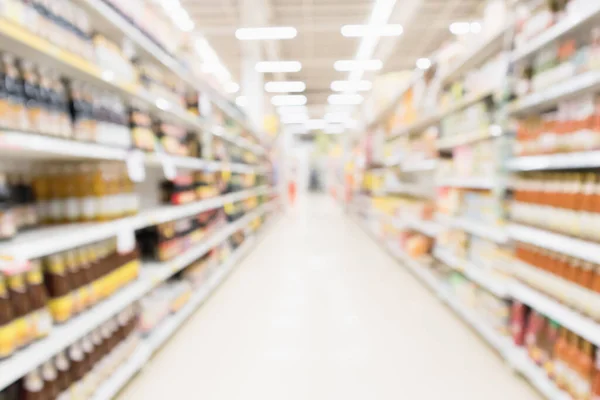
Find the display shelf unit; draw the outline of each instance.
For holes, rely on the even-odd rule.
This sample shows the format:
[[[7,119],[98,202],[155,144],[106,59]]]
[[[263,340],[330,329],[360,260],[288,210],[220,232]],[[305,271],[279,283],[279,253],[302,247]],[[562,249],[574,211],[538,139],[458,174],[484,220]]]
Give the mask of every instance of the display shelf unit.
[[[503,132],[502,128],[496,125],[492,125],[490,128],[482,129],[478,129],[472,132],[468,132],[453,136],[437,139],[436,145],[438,150],[450,150],[456,147],[470,144],[475,142],[493,138],[494,137],[501,136]]]
[[[0,390],[5,388],[41,364],[86,335],[99,325],[142,297],[156,286],[163,282],[239,230],[248,225],[250,221],[272,210],[273,203],[262,206],[235,222],[226,225],[210,235],[206,240],[171,261],[159,263],[143,263],[140,276],[136,281],[123,288],[119,292],[64,324],[54,327],[48,337],[30,345],[4,360],[0,361]]]
[[[452,254],[448,250],[438,247],[436,247],[433,254],[437,259],[453,269],[462,273],[472,281],[476,283],[495,295],[500,298],[510,298],[509,285],[510,281],[507,279],[502,279],[491,271],[483,269],[483,267],[475,265],[471,261],[462,260]]]
[[[568,17],[554,25],[532,39],[528,40],[526,44],[516,48],[511,55],[510,60],[515,63],[530,57],[537,52],[551,45],[560,39],[575,32],[586,25],[594,23],[600,16],[600,5],[590,2],[588,8],[572,16]]]
[[[494,189],[497,185],[496,179],[493,177],[482,178],[476,177],[450,177],[448,178],[440,178],[436,180],[436,185],[439,187],[454,187],[459,188],[478,189],[489,190]]]
[[[445,226],[463,230],[469,233],[495,242],[501,244],[508,242],[509,238],[506,232],[502,227],[471,220],[464,217],[452,217],[437,213],[435,217],[438,222]]]
[[[507,161],[507,169],[514,171],[527,171],[562,170],[575,169],[600,168],[600,151],[587,151],[585,152],[562,153],[558,154],[515,157]]]
[[[442,228],[436,221],[430,220],[425,220],[419,219],[413,218],[415,219],[406,219],[406,226],[430,237],[435,237],[441,232]]]
[[[541,111],[550,108],[563,100],[582,94],[594,92],[600,90],[600,71],[589,71],[555,84],[548,88],[525,96],[508,105],[508,112],[514,115],[523,115]]]
[[[581,259],[596,263],[600,263],[600,245],[593,242],[583,240],[552,232],[520,224],[512,223],[507,225],[507,233],[512,239],[537,246],[543,248],[572,256]]]
[[[525,350],[514,345],[509,338],[503,336],[495,331],[473,312],[461,304],[437,278],[430,272],[426,266],[420,264],[416,261],[407,257],[399,250],[380,241],[369,232],[366,224],[357,217],[355,220],[360,227],[379,244],[403,266],[409,270],[413,275],[427,287],[445,304],[460,317],[462,321],[472,329],[505,360],[508,365],[521,375],[548,400],[567,400],[571,399],[566,393],[558,389],[552,380],[546,375],[544,370],[538,367],[528,356]]]
[[[121,39],[126,38],[132,42],[143,56],[162,65],[190,86],[200,91],[206,91],[212,95],[214,103],[230,117],[234,119],[252,134],[260,143],[264,139],[250,127],[244,114],[223,94],[205,79],[193,75],[182,62],[178,60],[161,48],[129,21],[102,0],[84,0],[80,2],[94,19],[95,23],[102,27],[104,31],[111,32],[113,36],[117,36]],[[231,138],[233,144],[238,138]]]
[[[71,224],[44,227],[20,234],[13,240],[0,244],[0,253],[3,257],[26,260],[33,259],[116,236],[122,232],[133,231],[141,228],[198,214],[205,211],[221,207],[226,204],[263,194],[269,193],[271,189],[264,187],[230,194],[179,206],[166,205],[143,211],[138,215],[108,222]]]
[[[190,317],[214,292],[224,281],[237,265],[246,257],[269,228],[272,222],[268,222],[266,226],[262,228],[258,238],[254,237],[249,238],[221,265],[199,289],[195,291],[190,299],[178,312],[168,317],[157,326],[147,337],[143,338],[127,363],[118,368],[112,376],[100,386],[92,398],[94,400],[112,400],[144,366],[150,359],[184,324]]]

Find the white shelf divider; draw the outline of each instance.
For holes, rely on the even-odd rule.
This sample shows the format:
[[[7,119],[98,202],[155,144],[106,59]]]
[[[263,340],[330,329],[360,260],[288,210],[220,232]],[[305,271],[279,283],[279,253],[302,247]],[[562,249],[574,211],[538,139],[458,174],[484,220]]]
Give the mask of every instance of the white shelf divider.
[[[508,235],[502,227],[492,225],[471,220],[467,218],[446,216],[438,213],[436,216],[437,221],[446,226],[463,230],[471,234],[502,244],[506,243],[509,239]]]
[[[507,232],[512,239],[565,254],[596,263],[600,263],[600,244],[575,238],[528,226],[513,223],[508,225]]]
[[[600,151],[588,151],[586,152],[581,152],[565,153],[549,155],[524,156],[512,158],[507,163],[508,170],[517,171],[553,170],[566,169],[595,168],[600,167]]]
[[[454,178],[441,178],[436,181],[436,185],[439,187],[453,187],[466,188],[477,189],[490,190],[495,188],[494,177],[485,177],[481,178],[475,177],[458,177]]]
[[[138,215],[109,222],[68,224],[56,226],[44,227],[27,232],[21,233],[13,240],[0,244],[0,254],[6,257],[29,260],[113,237],[124,230],[134,230],[164,222],[170,221],[197,214],[204,211],[220,207],[227,203],[238,201],[246,198],[269,192],[270,188],[264,187],[225,195],[181,206],[175,206],[167,205],[144,211]]]

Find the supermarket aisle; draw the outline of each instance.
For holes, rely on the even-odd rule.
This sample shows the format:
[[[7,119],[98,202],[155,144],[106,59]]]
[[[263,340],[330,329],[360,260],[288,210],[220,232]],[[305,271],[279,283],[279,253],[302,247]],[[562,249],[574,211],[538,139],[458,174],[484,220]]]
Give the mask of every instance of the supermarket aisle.
[[[285,217],[273,228],[266,238],[122,394],[122,399],[132,400],[175,399],[184,398],[220,400],[241,399],[324,399],[402,399],[521,400],[538,399],[537,394],[522,380],[511,373],[486,345],[407,272],[390,258],[327,198],[313,198]]]

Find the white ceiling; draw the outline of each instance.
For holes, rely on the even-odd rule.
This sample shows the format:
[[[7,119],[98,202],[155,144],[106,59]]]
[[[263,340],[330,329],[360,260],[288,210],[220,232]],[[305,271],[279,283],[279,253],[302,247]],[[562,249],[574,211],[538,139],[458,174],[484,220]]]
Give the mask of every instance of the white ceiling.
[[[265,81],[277,79],[300,80],[307,83],[308,104],[312,106],[326,103],[331,81],[347,79],[348,73],[333,70],[333,61],[354,58],[361,38],[344,38],[340,32],[341,26],[347,24],[363,24],[367,22],[375,0],[182,0],[182,4],[196,24],[196,28],[207,38],[235,79],[239,82],[243,48],[235,36],[235,30],[244,25],[242,15],[243,2],[252,4],[253,12],[260,13],[267,26],[292,26],[298,29],[298,36],[294,39],[264,44],[263,54],[264,60],[296,60],[302,62],[302,71],[278,76],[265,76]],[[452,38],[448,28],[450,22],[479,19],[485,0],[398,0],[388,23],[401,23],[404,28],[404,34],[396,38],[381,38],[374,56],[386,62],[382,73],[413,69],[418,58],[430,56],[445,40]],[[364,75],[368,79],[374,77],[372,73]]]

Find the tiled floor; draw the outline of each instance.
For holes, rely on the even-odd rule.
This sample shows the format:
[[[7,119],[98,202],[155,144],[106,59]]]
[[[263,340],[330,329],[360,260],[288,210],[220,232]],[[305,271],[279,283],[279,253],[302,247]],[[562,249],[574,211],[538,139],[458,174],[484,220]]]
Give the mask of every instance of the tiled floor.
[[[507,368],[498,356],[406,271],[390,258],[328,199],[313,199],[305,202],[277,223],[257,249],[240,265],[223,285],[158,354],[122,394],[122,400],[202,399],[213,400],[255,399],[259,400],[401,400],[459,400],[527,400],[540,398],[526,383]]]

